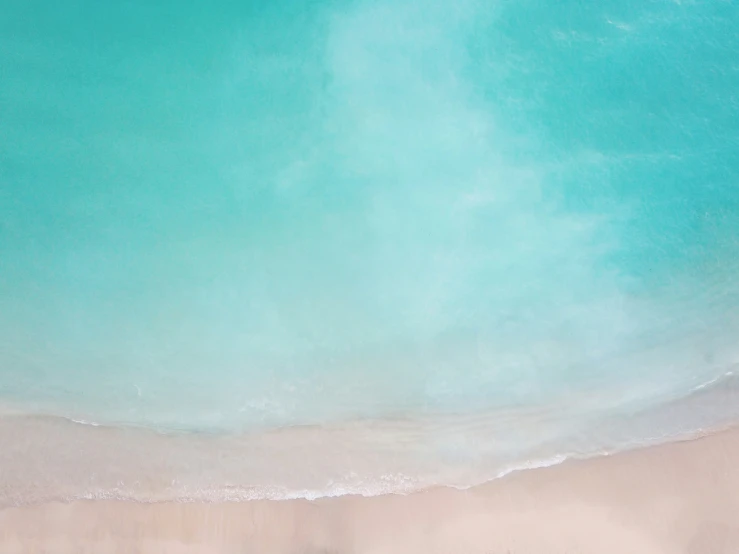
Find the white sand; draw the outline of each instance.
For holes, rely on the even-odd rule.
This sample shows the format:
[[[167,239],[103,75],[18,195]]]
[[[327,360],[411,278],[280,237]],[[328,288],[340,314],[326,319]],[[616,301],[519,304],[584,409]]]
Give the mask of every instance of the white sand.
[[[114,501],[84,501],[67,504],[56,503],[0,510],[0,553],[89,554],[128,553],[321,554],[435,554],[739,554],[739,430],[728,431],[704,438],[548,468],[520,472],[468,491],[440,488],[405,496],[345,497],[315,501],[257,501],[237,503],[145,504]]]

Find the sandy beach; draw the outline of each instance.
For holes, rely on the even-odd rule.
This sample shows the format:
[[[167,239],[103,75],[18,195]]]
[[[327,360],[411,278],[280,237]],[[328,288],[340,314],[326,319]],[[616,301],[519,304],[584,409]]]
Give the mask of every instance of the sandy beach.
[[[467,491],[439,488],[408,495],[365,497],[348,496],[311,501],[258,501],[235,503],[163,503],[145,504],[117,501],[82,501],[3,509],[0,513],[0,553],[89,554],[127,553],[166,554],[320,554],[591,554],[736,554],[739,550],[739,430],[733,429],[706,437],[587,460],[567,462],[553,467],[522,471]]]

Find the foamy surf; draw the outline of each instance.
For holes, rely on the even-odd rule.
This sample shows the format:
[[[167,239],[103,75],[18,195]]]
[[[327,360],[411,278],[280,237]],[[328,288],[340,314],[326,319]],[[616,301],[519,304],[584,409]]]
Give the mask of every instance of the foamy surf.
[[[692,437],[739,422],[739,385],[732,374],[714,383],[697,387],[692,394],[631,412],[604,411],[600,417],[592,417],[586,426],[580,417],[552,419],[553,412],[545,411],[533,419],[530,410],[481,413],[473,416],[424,419],[356,421],[324,426],[306,426],[240,434],[166,433],[137,428],[101,426],[51,416],[7,415],[0,418],[0,468],[0,504],[13,505],[58,500],[112,498],[144,502],[242,501],[261,499],[309,499],[345,495],[405,494],[432,487],[445,486],[463,489],[512,474],[570,461]],[[540,432],[538,441],[531,441],[537,428]]]

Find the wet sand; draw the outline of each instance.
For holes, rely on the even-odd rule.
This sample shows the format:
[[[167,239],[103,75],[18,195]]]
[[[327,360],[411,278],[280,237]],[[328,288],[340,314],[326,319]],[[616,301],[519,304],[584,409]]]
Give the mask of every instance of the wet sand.
[[[343,497],[318,500],[254,501],[231,503],[144,503],[100,500],[0,509],[0,553],[89,554],[129,553],[164,554],[356,554],[739,554],[739,430],[734,429],[690,441],[667,444],[590,460],[568,462],[554,467],[523,471],[466,491],[438,488],[404,496]]]

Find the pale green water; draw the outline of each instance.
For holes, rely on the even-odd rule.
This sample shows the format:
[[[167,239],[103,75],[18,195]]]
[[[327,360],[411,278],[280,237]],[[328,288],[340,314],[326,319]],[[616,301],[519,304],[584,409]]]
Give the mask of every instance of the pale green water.
[[[736,363],[739,251],[739,8],[733,2],[524,2],[356,1],[317,2],[7,1],[0,21],[0,399],[28,411],[168,428],[217,429],[480,411],[602,397],[601,408],[652,402],[722,375]]]

